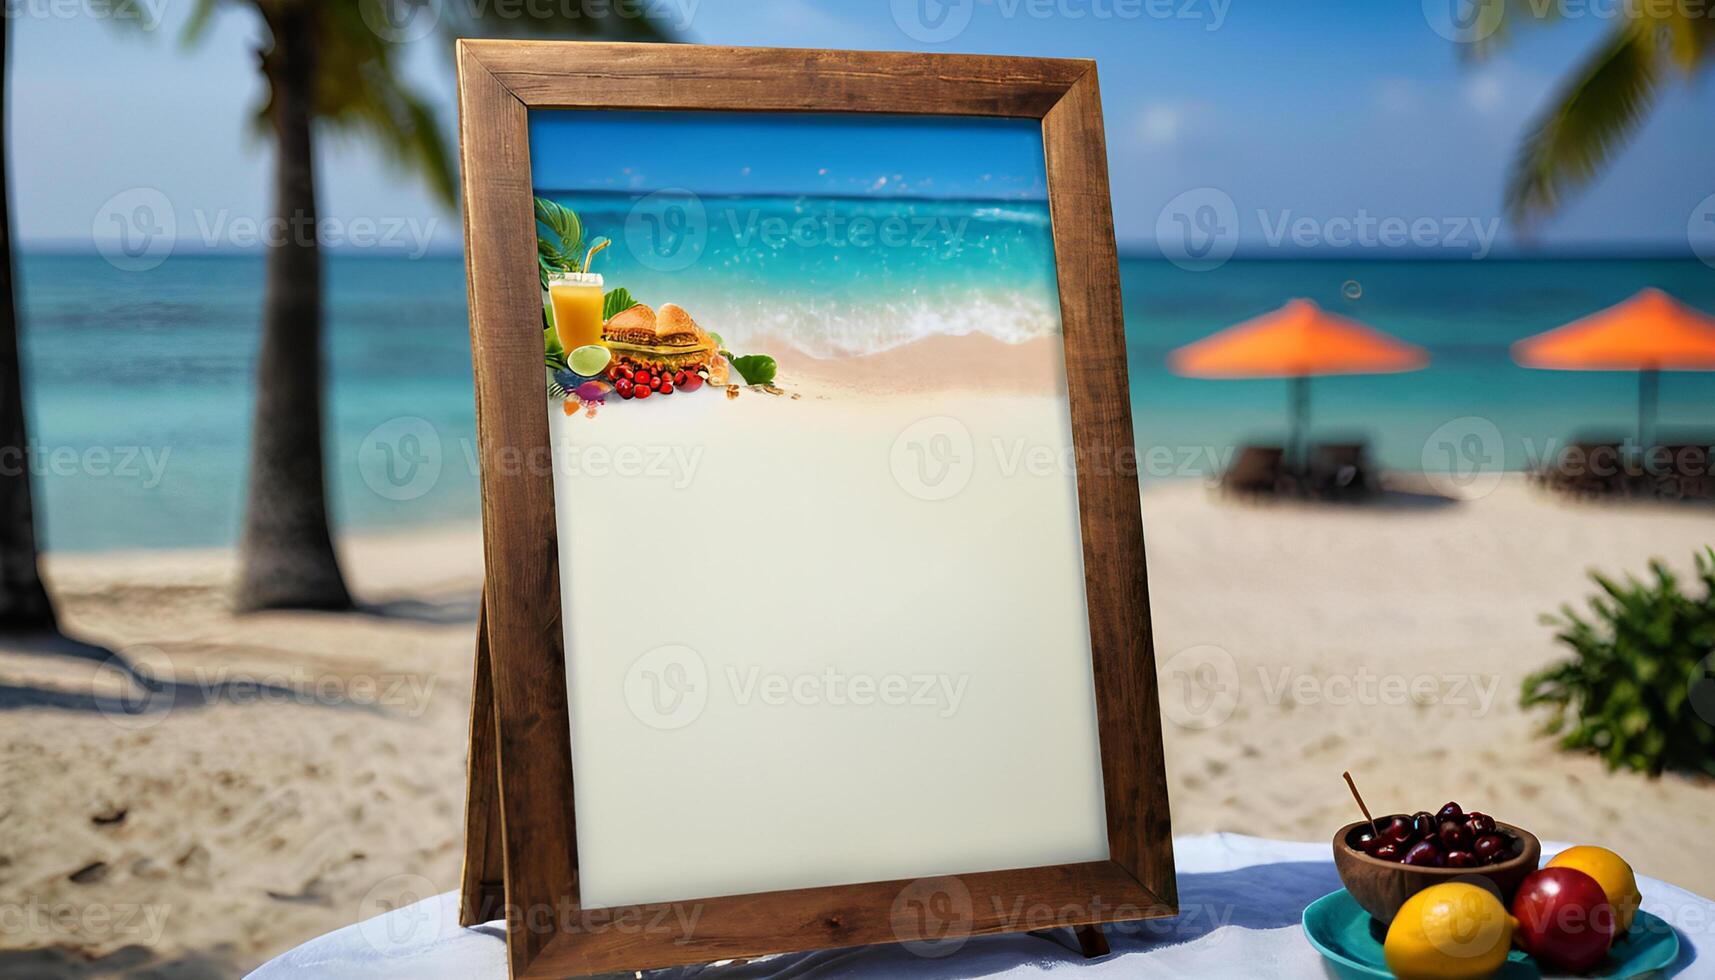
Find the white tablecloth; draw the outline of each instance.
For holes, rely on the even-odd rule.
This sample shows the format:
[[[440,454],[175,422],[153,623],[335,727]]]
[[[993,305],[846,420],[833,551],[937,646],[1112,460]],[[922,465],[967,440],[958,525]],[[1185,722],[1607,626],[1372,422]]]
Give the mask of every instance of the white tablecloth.
[[[951,955],[927,960],[896,944],[781,956],[746,963],[695,967],[652,973],[651,977],[697,977],[706,980],[803,977],[950,978],[1041,975],[1051,971],[1078,970],[1091,977],[1185,976],[1208,977],[1324,977],[1332,974],[1302,935],[1299,919],[1307,903],[1341,887],[1326,844],[1280,842],[1230,834],[1208,834],[1174,840],[1182,914],[1175,919],[1107,926],[1112,955],[1094,961],[1081,958],[1065,929],[1050,935],[1015,934],[971,939]],[[447,893],[317,938],[272,960],[251,974],[252,980],[375,978],[411,978],[415,980],[504,980],[506,971],[502,929],[498,923],[465,930],[457,925],[457,894]],[[1680,932],[1682,955],[1667,976],[1715,978],[1715,956],[1700,958],[1699,947],[1715,950],[1715,903],[1655,879],[1642,878],[1643,907],[1673,924]],[[1544,842],[1545,858],[1566,846]]]

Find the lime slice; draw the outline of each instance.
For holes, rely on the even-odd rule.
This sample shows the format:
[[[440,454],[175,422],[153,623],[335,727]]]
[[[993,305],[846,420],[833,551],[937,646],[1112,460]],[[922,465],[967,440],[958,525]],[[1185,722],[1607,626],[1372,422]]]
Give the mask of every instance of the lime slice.
[[[572,371],[581,376],[592,377],[599,375],[606,369],[611,360],[611,352],[604,346],[592,344],[579,347],[570,353],[568,360],[568,365]]]

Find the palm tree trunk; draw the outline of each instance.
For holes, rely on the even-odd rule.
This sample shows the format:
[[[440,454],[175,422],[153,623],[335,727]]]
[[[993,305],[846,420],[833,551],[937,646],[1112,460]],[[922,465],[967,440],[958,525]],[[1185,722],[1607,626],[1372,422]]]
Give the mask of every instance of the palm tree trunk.
[[[276,145],[275,216],[283,222],[283,239],[268,243],[265,296],[240,572],[236,601],[240,609],[287,608],[345,608],[352,605],[332,545],[327,516],[323,453],[322,314],[322,270],[318,244],[311,127],[318,1],[260,5],[273,39],[261,62],[271,88],[270,122]]]
[[[52,630],[56,625],[54,612],[39,575],[23,401],[9,219],[9,198],[4,149],[0,146],[0,390],[0,489],[0,630],[17,631]],[[7,16],[0,17],[0,133],[5,133],[5,84],[8,56]]]

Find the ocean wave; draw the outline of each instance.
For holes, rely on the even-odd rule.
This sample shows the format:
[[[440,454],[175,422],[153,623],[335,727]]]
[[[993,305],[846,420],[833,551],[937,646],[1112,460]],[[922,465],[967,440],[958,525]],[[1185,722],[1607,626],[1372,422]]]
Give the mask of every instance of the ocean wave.
[[[774,296],[740,300],[710,296],[692,307],[703,327],[718,333],[735,349],[756,337],[780,338],[805,353],[820,358],[859,356],[890,350],[931,336],[983,334],[1012,345],[1060,332],[1059,311],[1051,293],[986,290],[927,298],[913,297],[865,303],[806,299],[783,300]]]
[[[1035,226],[1048,227],[1050,223],[1050,217],[1045,207],[1038,205],[1030,207],[980,207],[971,212],[971,216],[978,220],[988,220],[1010,222]]]

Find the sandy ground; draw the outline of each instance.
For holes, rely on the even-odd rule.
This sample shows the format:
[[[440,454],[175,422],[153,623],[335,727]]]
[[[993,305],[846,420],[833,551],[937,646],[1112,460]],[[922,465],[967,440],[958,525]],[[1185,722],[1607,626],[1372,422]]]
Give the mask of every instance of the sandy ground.
[[[475,525],[342,541],[343,558],[362,613],[234,616],[225,603],[230,554],[50,555],[46,568],[68,632],[93,647],[67,643],[0,645],[0,977],[230,976],[315,935],[458,882],[470,661],[479,588],[480,540]],[[1715,540],[1708,511],[1562,504],[1511,478],[1489,495],[1459,504],[1404,498],[1363,506],[1234,503],[1191,481],[1147,487],[1144,504],[1175,832],[1228,831],[1319,841],[1354,816],[1339,773],[1350,768],[1376,809],[1433,808],[1451,798],[1549,837],[1614,845],[1643,872],[1715,896],[1715,853],[1696,844],[1715,835],[1715,787],[1706,781],[1607,774],[1595,760],[1556,751],[1515,704],[1522,676],[1560,655],[1537,616],[1589,593],[1586,570],[1641,571],[1654,555],[1686,568],[1694,549]],[[106,650],[172,684],[148,701]]]
[[[403,898],[456,887],[460,858],[470,660],[480,577],[480,535],[475,527],[344,543],[345,568],[367,611],[347,615],[275,614],[238,618],[226,610],[229,555],[214,552],[156,556],[52,556],[46,567],[68,631],[175,685],[151,702],[115,667],[87,659],[101,652],[65,644],[0,652],[0,898],[0,977],[127,975],[167,960],[173,976],[231,976],[310,936],[380,911]],[[101,958],[93,963],[60,950],[18,953],[19,948],[59,946]]]

